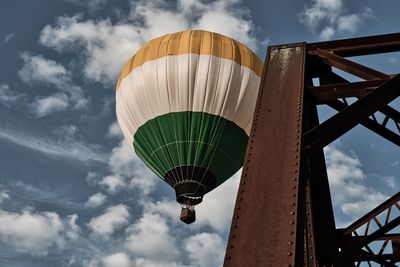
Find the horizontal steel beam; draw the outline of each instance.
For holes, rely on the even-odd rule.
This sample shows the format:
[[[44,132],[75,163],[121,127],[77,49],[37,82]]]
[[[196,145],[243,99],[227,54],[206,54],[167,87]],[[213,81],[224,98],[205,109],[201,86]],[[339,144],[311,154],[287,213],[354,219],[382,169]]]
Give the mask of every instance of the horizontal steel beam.
[[[383,80],[375,80],[358,82],[350,83],[344,83],[324,85],[311,87],[308,87],[308,89],[314,96],[318,100],[319,104],[322,102],[336,99],[340,98],[353,97],[361,97],[367,94],[381,85],[389,79],[385,79]]]
[[[400,33],[392,33],[394,34],[389,34],[373,36],[353,38],[340,40],[328,41],[312,43],[307,44],[307,49],[309,54],[315,54],[315,52],[318,48],[327,50],[333,52],[338,55],[343,56],[357,56],[374,54],[392,52],[400,51]]]
[[[326,50],[321,49],[317,49],[316,54],[327,64],[349,73],[353,75],[357,76],[366,80],[383,79],[387,79],[391,76],[375,70],[358,63],[348,60],[340,56],[334,54]]]

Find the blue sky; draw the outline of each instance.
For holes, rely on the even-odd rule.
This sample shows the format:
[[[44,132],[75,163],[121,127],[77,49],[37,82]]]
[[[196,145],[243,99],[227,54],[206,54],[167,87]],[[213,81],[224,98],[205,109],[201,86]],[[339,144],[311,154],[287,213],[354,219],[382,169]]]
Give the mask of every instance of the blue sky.
[[[119,0],[4,0],[0,6],[0,266],[86,266],[121,267],[178,266],[211,267],[220,266],[223,259],[240,173],[206,196],[204,202],[197,207],[198,221],[190,227],[179,222],[179,205],[175,202],[173,191],[156,177],[143,165],[123,139],[116,123],[114,108],[114,87],[120,70],[129,57],[147,41],[162,34],[193,28],[215,31],[235,38],[248,45],[264,60],[267,45],[303,41],[314,41],[398,32],[400,23],[398,13],[400,3],[394,0],[380,1],[364,0],[250,1],[232,0],[180,0],[176,1],[158,0],[123,1]],[[344,226],[397,192],[399,187],[400,159],[398,147],[359,126],[325,149],[337,225]],[[400,73],[400,53],[354,59],[388,73]],[[320,108],[321,118],[334,114],[326,108]],[[390,104],[399,109],[399,100]]]

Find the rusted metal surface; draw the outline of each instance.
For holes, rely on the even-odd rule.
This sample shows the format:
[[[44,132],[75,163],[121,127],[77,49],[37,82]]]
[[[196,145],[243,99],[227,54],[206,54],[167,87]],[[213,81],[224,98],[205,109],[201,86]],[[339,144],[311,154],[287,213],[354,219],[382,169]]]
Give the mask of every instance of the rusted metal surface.
[[[229,239],[224,263],[225,267],[238,266],[301,266],[303,262],[303,228],[297,221],[304,221],[298,214],[298,203],[299,173],[303,103],[305,43],[269,48],[266,66],[261,84],[250,138],[235,207]]]
[[[395,33],[391,34],[388,34],[372,36],[338,40],[313,43],[308,44],[307,48],[310,54],[314,54],[318,48],[327,50],[333,52],[338,55],[343,56],[357,56],[374,54],[400,51],[400,33]]]
[[[309,90],[321,105],[327,101],[336,99],[340,98],[353,97],[361,97],[367,94],[388,80],[386,79],[382,80],[375,80],[358,82],[350,83],[345,83],[333,84],[309,87]]]
[[[399,96],[400,92],[400,73],[354,103],[350,105],[320,125],[311,130],[304,135],[304,140],[307,146],[305,150],[306,155],[311,154],[327,145],[363,121],[369,116],[376,112],[383,106],[384,106]]]
[[[368,118],[364,120],[360,123],[360,124],[379,135],[396,145],[400,147],[400,135],[396,133],[385,127],[385,125],[381,124],[380,124],[372,119]],[[348,104],[338,100],[334,100],[336,101],[330,101],[326,104],[339,112],[348,106]],[[399,134],[400,133],[400,129],[398,129]]]
[[[395,262],[400,262],[400,252],[396,249],[399,239],[399,233],[386,234],[390,231],[400,225],[400,216],[392,216],[400,211],[400,193],[398,193],[346,228],[342,230],[340,235],[342,239],[342,243],[345,242],[347,246],[341,246],[344,248],[340,254],[341,261],[344,262],[376,262],[384,266],[396,266]],[[393,248],[391,254],[385,253],[384,252],[388,245]],[[372,249],[372,243],[375,246],[375,250]],[[376,247],[378,247],[380,251],[377,251]],[[393,211],[397,208],[397,212]],[[384,242],[379,241],[384,240]]]
[[[323,149],[328,144],[355,126],[361,124],[400,147],[400,112],[387,104],[400,95],[400,75],[389,75],[351,61],[342,57],[400,51],[400,34],[384,35],[308,44],[302,43],[269,47],[253,122],[229,237],[224,266],[284,266],[288,267],[309,266],[360,266],[364,261],[368,264],[374,262],[382,266],[395,266],[400,260],[400,233],[392,233],[400,224],[400,215],[393,216],[393,209],[400,211],[399,193],[345,229],[336,229],[334,219]],[[339,112],[320,125],[316,105],[326,104]],[[352,83],[332,71],[332,66],[365,79],[365,81]],[[347,97],[356,97],[360,99],[349,106]],[[312,83],[312,78],[319,78],[321,84],[315,87]],[[391,245],[392,251],[387,250]]]
[[[322,49],[317,49],[316,51],[317,55],[330,65],[344,71],[359,77],[367,80],[380,79],[388,79],[390,76],[358,63],[349,60],[334,54]]]

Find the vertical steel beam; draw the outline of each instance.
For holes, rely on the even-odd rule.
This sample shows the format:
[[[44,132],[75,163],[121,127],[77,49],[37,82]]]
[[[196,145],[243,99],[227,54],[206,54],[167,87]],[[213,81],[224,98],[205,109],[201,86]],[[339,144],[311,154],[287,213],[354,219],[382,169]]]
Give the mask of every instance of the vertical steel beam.
[[[300,166],[300,158],[302,126],[304,79],[304,71],[306,43],[269,47],[254,117],[253,124],[235,207],[224,263],[225,267],[261,266],[286,267],[303,265],[304,239],[304,211],[302,205],[304,195],[299,194]]]

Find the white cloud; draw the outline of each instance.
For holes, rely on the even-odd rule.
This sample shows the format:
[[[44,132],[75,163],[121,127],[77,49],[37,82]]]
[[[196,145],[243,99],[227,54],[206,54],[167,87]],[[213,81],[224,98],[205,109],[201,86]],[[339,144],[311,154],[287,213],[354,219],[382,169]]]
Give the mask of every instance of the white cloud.
[[[68,73],[66,69],[62,65],[58,63],[53,60],[47,59],[40,55],[36,56],[32,56],[24,52],[21,56],[24,62],[22,69],[18,73],[20,78],[26,83],[41,82],[52,85],[55,85],[59,87],[63,86],[63,83],[66,83],[68,79]]]
[[[62,111],[67,109],[69,105],[67,95],[63,94],[56,94],[58,95],[53,95],[45,97],[40,97],[38,98],[32,103],[30,105],[37,116],[38,117],[43,117],[58,111]]]
[[[125,183],[124,178],[118,175],[110,175],[103,177],[104,178],[100,181],[100,185],[104,186],[106,190],[110,193],[115,193],[125,187]]]
[[[2,204],[5,200],[10,199],[10,197],[7,191],[5,190],[1,190],[1,184],[0,186],[0,204]]]
[[[1,103],[7,107],[9,107],[13,104],[17,103],[18,102],[24,102],[25,94],[20,94],[16,92],[11,91],[9,85],[5,84],[1,84],[0,87],[0,103]]]
[[[229,225],[231,221],[240,179],[241,171],[236,173],[236,174],[223,184],[218,187],[204,196],[202,203],[196,206],[196,226],[208,225],[220,232],[227,231],[227,225]]]
[[[76,240],[79,235],[79,228],[76,224],[77,215],[72,215],[63,220],[55,212],[34,212],[30,210],[27,210],[20,213],[14,213],[0,210],[0,240],[15,247],[16,251],[24,252],[36,255],[46,255],[51,248],[63,248],[68,240]]]
[[[11,33],[12,34],[8,34],[3,38],[3,42],[5,43],[8,43],[13,37],[14,39],[15,34]]]
[[[84,205],[85,207],[89,207],[94,208],[100,206],[104,204],[107,198],[107,196],[99,192],[89,197],[87,201],[86,201]]]
[[[171,234],[165,218],[164,218],[157,214],[145,213],[138,221],[127,229],[127,237],[125,245],[129,251],[130,251],[137,257],[146,258],[152,260],[165,261],[167,262],[176,258],[179,253],[177,249],[175,238]]]
[[[340,211],[347,215],[352,219],[360,217],[374,208],[388,198],[386,195],[369,186],[367,177],[361,169],[361,164],[358,157],[353,154],[347,154],[339,150],[334,146],[329,146],[324,149],[326,158],[327,169],[330,187],[332,191],[333,204],[339,207]]]
[[[76,160],[86,163],[92,161],[102,162],[103,163],[107,161],[107,157],[104,153],[98,146],[75,140],[56,140],[52,136],[48,136],[42,133],[37,133],[31,128],[28,130],[23,128],[15,129],[10,129],[6,127],[0,127],[0,138],[19,145],[25,147],[53,156]]]
[[[76,109],[85,107],[89,102],[89,100],[85,98],[82,89],[78,86],[74,85],[71,80],[71,73],[66,70],[64,66],[51,59],[47,59],[40,55],[36,56],[32,56],[27,53],[23,53],[21,56],[24,62],[22,69],[18,72],[19,76],[25,83],[30,84],[38,83],[53,86],[57,89],[57,93],[53,93],[48,96],[41,96],[36,98],[30,106],[38,117],[42,117],[55,112],[65,110],[69,107]]]
[[[82,13],[71,17],[64,16],[57,19],[55,25],[48,25],[43,28],[40,38],[42,44],[61,52],[71,49],[73,45],[82,47],[86,58],[84,72],[86,78],[109,85],[115,83],[118,75],[126,61],[145,43],[151,39],[163,34],[189,29],[196,29],[200,28],[221,33],[233,37],[255,49],[257,43],[253,33],[255,28],[246,8],[239,5],[241,1],[225,0],[220,0],[204,2],[188,0],[178,0],[173,9],[170,2],[166,0],[140,0],[132,3],[130,15],[121,19],[119,23],[113,24],[109,19],[89,20],[84,20]]]
[[[225,243],[223,239],[218,235],[214,233],[200,233],[185,239],[185,249],[188,253],[189,258],[197,265],[194,266],[205,267],[211,267],[222,266],[224,254],[225,254]]]
[[[127,224],[130,216],[129,211],[127,205],[120,204],[106,209],[105,213],[97,217],[91,219],[91,220],[87,225],[93,232],[103,238],[107,239],[116,231],[120,229]]]
[[[133,149],[125,140],[124,140],[119,143],[119,145],[112,150],[109,161],[109,165],[110,169],[116,176],[123,177],[130,179],[129,187],[132,189],[137,189],[143,195],[147,195],[154,190],[159,179],[155,176],[143,162],[138,158]]]
[[[300,22],[307,26],[311,30],[318,33],[320,39],[330,39],[337,35],[354,34],[363,24],[366,19],[373,18],[372,9],[368,7],[364,7],[359,11],[355,13],[349,13],[342,0],[312,0],[310,5],[305,6],[304,10],[299,14]]]
[[[106,267],[127,267],[131,266],[130,261],[130,259],[128,255],[124,253],[120,252],[104,257],[102,260],[103,266]]]
[[[123,135],[121,130],[117,121],[115,121],[109,126],[106,137],[112,137],[123,138]]]

